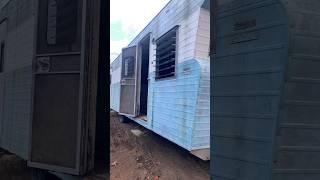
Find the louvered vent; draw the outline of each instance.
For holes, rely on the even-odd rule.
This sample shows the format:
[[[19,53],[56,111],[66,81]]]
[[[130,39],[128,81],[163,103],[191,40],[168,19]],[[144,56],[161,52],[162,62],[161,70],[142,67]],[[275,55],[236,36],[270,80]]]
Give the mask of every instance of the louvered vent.
[[[177,38],[177,34],[178,26],[176,26],[161,37],[157,40],[156,45],[157,45],[156,52],[156,79],[161,79],[171,77],[175,75],[176,49]]]

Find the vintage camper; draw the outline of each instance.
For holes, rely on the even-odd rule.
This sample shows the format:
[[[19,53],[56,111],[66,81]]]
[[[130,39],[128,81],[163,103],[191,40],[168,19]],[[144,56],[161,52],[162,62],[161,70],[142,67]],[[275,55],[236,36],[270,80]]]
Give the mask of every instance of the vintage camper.
[[[110,93],[110,108],[122,115],[122,120],[130,119],[186,149],[195,155],[205,160],[209,160],[210,138],[210,97],[209,93],[210,89],[210,64],[209,60],[210,38],[210,21],[209,0],[171,0],[160,12],[127,47],[123,48],[121,55],[113,61],[110,67],[111,78]]]
[[[216,30],[215,37],[216,50],[212,65],[212,104],[214,108],[212,112],[212,149],[211,180],[225,179],[242,180],[315,180],[320,179],[320,80],[320,16],[319,12],[320,0],[292,0],[288,1],[282,0],[217,0],[215,23]]]

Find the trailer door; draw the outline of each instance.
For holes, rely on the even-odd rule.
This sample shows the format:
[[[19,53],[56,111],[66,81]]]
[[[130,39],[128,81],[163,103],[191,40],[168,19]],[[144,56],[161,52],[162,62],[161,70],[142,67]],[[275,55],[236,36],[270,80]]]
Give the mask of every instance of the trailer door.
[[[94,162],[95,118],[97,84],[99,32],[100,14],[100,1],[81,0],[38,0],[38,17],[35,51],[35,57],[33,63],[33,109],[32,116],[29,158],[28,166],[63,173],[78,175],[83,175],[92,169]]]
[[[136,45],[131,47],[125,48],[122,51],[122,59],[121,78],[120,99],[120,108],[119,113],[124,115],[135,116],[136,116],[136,94],[137,87],[136,89],[137,73],[137,49]]]

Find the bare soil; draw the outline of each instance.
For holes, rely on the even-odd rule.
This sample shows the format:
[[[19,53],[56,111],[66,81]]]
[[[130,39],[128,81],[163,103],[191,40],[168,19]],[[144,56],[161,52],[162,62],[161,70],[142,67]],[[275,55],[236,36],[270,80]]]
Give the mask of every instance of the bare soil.
[[[209,180],[209,173],[210,163],[203,161],[177,145],[156,134],[132,121],[125,123],[119,123],[119,116],[114,112],[110,112],[111,141],[110,154],[111,152],[110,176],[111,180]],[[135,136],[130,130],[138,130],[142,131],[142,136]]]
[[[11,180],[30,180],[32,179],[31,174],[31,169],[27,167],[27,165],[26,161],[25,161],[20,158],[5,151],[1,149],[0,150],[0,179]]]

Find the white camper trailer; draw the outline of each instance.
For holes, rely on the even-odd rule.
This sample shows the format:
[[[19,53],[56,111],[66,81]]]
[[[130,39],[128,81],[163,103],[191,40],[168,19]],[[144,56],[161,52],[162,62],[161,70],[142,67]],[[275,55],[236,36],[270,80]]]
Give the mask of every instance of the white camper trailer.
[[[112,63],[110,67],[111,78],[110,91],[110,103],[111,109],[118,112],[125,119],[131,119],[158,134],[184,148],[202,159],[209,160],[210,138],[210,98],[209,94],[210,88],[210,64],[209,60],[210,38],[210,21],[209,0],[171,0],[161,11],[127,47],[123,48],[122,53]]]

